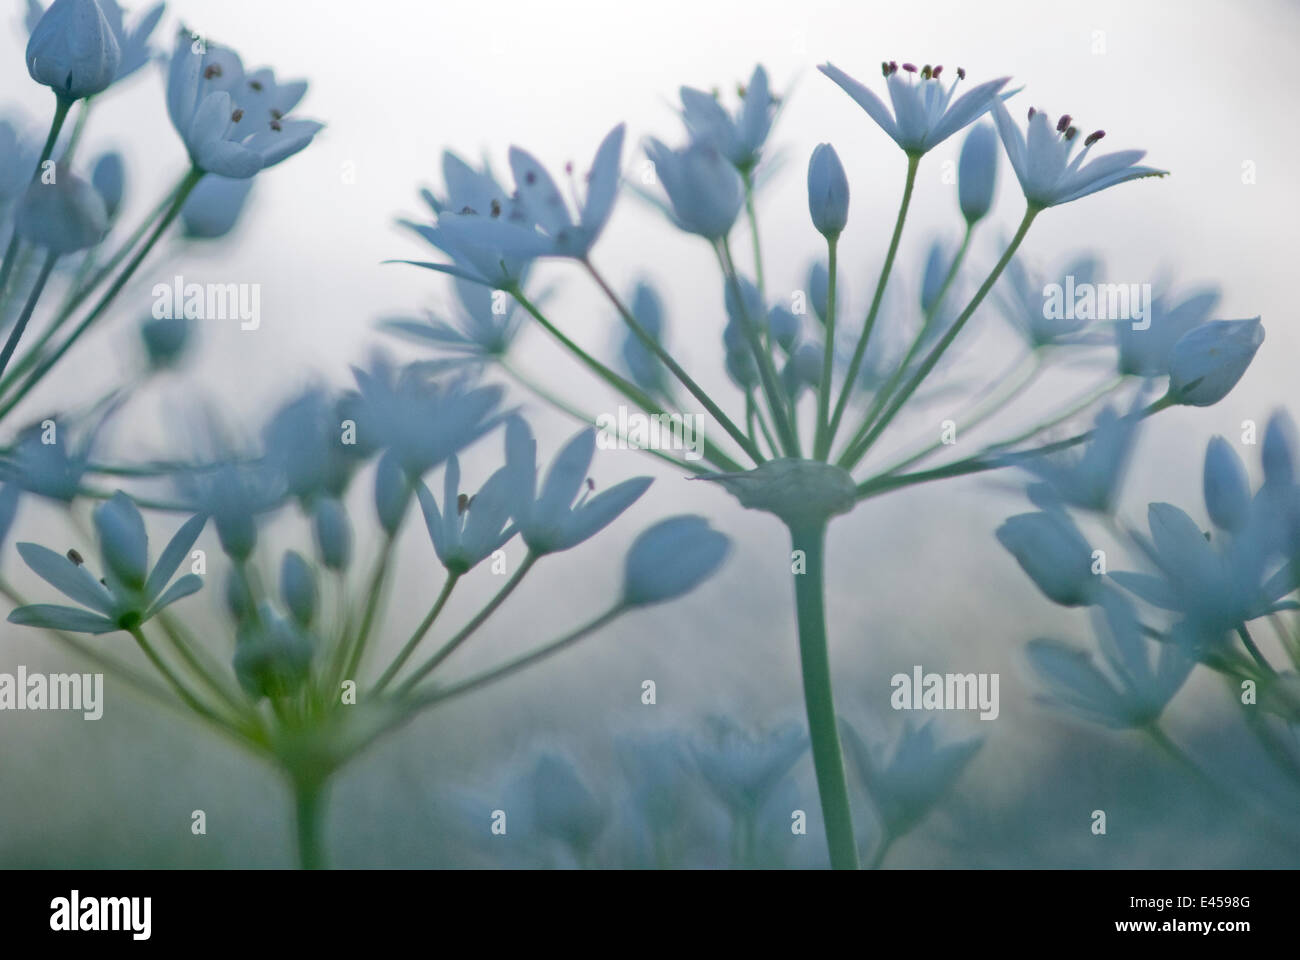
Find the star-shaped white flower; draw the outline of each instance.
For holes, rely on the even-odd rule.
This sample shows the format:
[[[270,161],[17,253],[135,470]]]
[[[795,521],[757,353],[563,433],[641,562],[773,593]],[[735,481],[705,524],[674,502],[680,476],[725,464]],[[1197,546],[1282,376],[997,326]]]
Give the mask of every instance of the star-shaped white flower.
[[[911,64],[903,63],[901,72],[897,63],[891,61],[882,65],[893,108],[893,113],[871,90],[830,63],[820,66],[819,70],[845,90],[892,139],[907,153],[918,156],[930,150],[984,114],[997,99],[998,93],[1010,78],[1005,77],[979,84],[953,101],[957,86],[965,77],[965,70],[958,67],[956,78],[946,88],[940,78],[943,66],[917,68]]]
[[[1122,182],[1139,178],[1167,175],[1168,171],[1136,165],[1146,154],[1141,150],[1125,150],[1107,154],[1084,163],[1093,145],[1104,136],[1104,131],[1096,131],[1083,139],[1083,149],[1070,159],[1079,138],[1069,115],[1061,116],[1054,128],[1045,112],[1030,109],[1027,137],[1021,133],[1002,103],[994,104],[994,116],[1007,153],[1029,203],[1042,209],[1075,200]]]

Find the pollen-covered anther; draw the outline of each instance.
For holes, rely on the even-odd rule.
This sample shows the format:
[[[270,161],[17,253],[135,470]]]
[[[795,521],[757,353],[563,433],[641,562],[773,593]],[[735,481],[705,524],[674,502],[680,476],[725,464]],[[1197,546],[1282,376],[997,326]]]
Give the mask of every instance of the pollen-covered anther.
[[[250,88],[256,92],[260,92],[264,89],[262,83],[252,79],[249,83]]]
[[[1070,126],[1063,133],[1064,138],[1068,141],[1072,140],[1077,135],[1077,128]]]
[[[272,119],[279,120],[283,118],[283,114],[279,109],[271,108],[270,113]]]
[[[1032,120],[1035,115],[1037,111],[1032,105],[1028,110],[1028,119]]]
[[[959,80],[964,80],[966,76],[966,70],[962,67],[957,67],[957,75]]]
[[[1084,146],[1090,146],[1101,139],[1105,136],[1105,130],[1098,130],[1088,135],[1084,142]]]
[[[1071,119],[1072,119],[1070,115],[1066,114],[1061,116],[1057,123],[1056,128],[1058,132],[1064,132],[1069,127]]]
[[[926,64],[922,68],[920,72],[922,79],[931,79],[932,75],[932,69],[930,65]]]
[[[75,549],[70,548],[67,552],[67,559],[76,566],[80,566],[84,563],[84,559],[80,553]]]
[[[239,123],[244,115],[244,110],[241,108],[237,108],[232,112],[231,119],[233,123]]]
[[[933,68],[932,74],[933,79],[939,79],[941,73],[943,69],[943,65],[938,65]]]
[[[219,64],[212,64],[205,68],[203,75],[205,79],[212,79],[220,77],[222,74],[222,70]]]
[[[914,64],[908,63],[902,63],[902,69],[907,72],[912,73],[917,73],[917,68]]]
[[[281,122],[277,119],[272,119],[270,122],[270,126],[271,130],[278,132],[282,131],[282,126]]]
[[[490,215],[494,218],[500,217],[501,212],[501,205],[499,200],[494,198],[491,202]]]

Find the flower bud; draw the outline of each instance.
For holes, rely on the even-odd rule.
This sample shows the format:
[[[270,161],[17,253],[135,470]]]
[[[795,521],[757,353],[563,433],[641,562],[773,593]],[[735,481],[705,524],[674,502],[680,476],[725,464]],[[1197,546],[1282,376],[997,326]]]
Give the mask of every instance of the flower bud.
[[[1195,406],[1211,406],[1225,397],[1245,373],[1264,338],[1264,331],[1258,317],[1250,320],[1212,321],[1187,332],[1174,346],[1170,356],[1170,391],[1178,403]]]
[[[1237,454],[1222,436],[1214,436],[1207,447],[1203,477],[1204,497],[1211,521],[1222,530],[1235,531],[1245,526],[1251,507],[1251,494],[1250,483],[1246,468]]]
[[[312,638],[295,625],[279,617],[271,609],[263,608],[260,613],[260,624],[246,622],[238,632],[233,665],[239,683],[253,697],[280,697],[293,694],[307,678],[315,649]]]
[[[295,551],[287,551],[282,562],[280,583],[282,597],[286,607],[296,622],[304,628],[309,626],[315,614],[317,602],[317,588],[314,573],[305,559]]]
[[[208,174],[199,181],[182,207],[180,215],[185,236],[192,239],[219,239],[229,233],[236,225],[244,209],[255,178],[234,179]]]
[[[195,323],[186,317],[169,317],[157,318],[150,316],[141,323],[140,332],[148,357],[150,367],[155,370],[167,369],[175,366],[182,357],[190,343]]]
[[[1056,512],[1040,512],[1016,515],[1006,520],[996,533],[999,542],[1012,553],[1023,570],[1049,599],[1064,606],[1083,606],[1097,601],[1101,579],[1093,571],[1092,549],[1082,535],[1065,514]]]
[[[106,235],[108,228],[108,216],[103,199],[91,184],[60,166],[56,168],[53,181],[46,183],[39,179],[32,182],[21,199],[15,215],[15,229],[23,239],[56,255],[72,253],[98,244]]]
[[[1262,463],[1266,484],[1280,488],[1287,488],[1295,483],[1297,455],[1297,441],[1295,424],[1285,410],[1278,410],[1271,417],[1267,425],[1262,445]]]
[[[674,220],[681,229],[714,240],[722,239],[730,232],[744,201],[744,185],[741,177],[732,164],[715,148],[705,143],[694,143],[676,152],[655,139],[647,145],[647,153],[669,198]]]
[[[113,151],[100,156],[92,169],[91,181],[104,203],[108,221],[114,220],[120,207],[124,192],[125,178],[125,165],[120,153]]]
[[[95,95],[108,87],[116,77],[120,63],[121,51],[110,25],[96,0],[56,0],[32,29],[26,51],[26,63],[32,79],[51,88],[62,101],[69,102]]]
[[[390,537],[396,535],[412,495],[412,488],[396,457],[389,453],[380,458],[377,467],[375,479],[375,501],[379,522]]]
[[[632,544],[626,559],[624,582],[624,602],[631,606],[642,606],[666,601],[685,594],[713,575],[725,560],[730,548],[730,541],[725,535],[710,528],[706,518],[694,515],[683,515],[666,519],[643,531]]]
[[[313,508],[313,523],[317,546],[323,564],[329,569],[342,572],[347,569],[351,558],[352,535],[350,522],[341,502],[332,498],[322,498],[316,502]]]
[[[128,496],[120,491],[94,510],[94,521],[105,566],[129,589],[138,590],[144,586],[148,573],[147,535],[142,517]]]
[[[808,198],[810,214],[815,228],[829,239],[837,238],[846,226],[849,206],[849,187],[843,166],[834,149],[829,143],[822,143],[815,148],[810,159],[808,171]]]
[[[999,146],[996,130],[988,124],[981,124],[972,127],[964,142],[960,155],[958,170],[958,188],[960,209],[968,225],[972,225],[985,217],[991,208],[997,178]]]
[[[769,334],[772,340],[780,346],[789,355],[799,339],[801,325],[799,319],[788,309],[782,305],[776,305],[769,311],[767,320]]]

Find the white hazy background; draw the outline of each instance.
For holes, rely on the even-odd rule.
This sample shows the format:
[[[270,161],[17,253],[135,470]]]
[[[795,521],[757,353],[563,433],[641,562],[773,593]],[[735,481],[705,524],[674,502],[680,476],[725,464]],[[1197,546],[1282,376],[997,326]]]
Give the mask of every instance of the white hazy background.
[[[771,142],[789,161],[759,205],[770,296],[798,289],[823,245],[808,221],[803,173],[815,143],[833,142],[849,171],[853,206],[840,253],[849,299],[843,322],[860,323],[896,212],[905,164],[901,152],[815,65],[830,60],[874,87],[882,59],[963,65],[973,82],[1005,74],[1027,87],[1012,103],[1073,115],[1081,130],[1106,129],[1106,148],[1143,147],[1170,178],[1125,185],[1041,216],[1025,248],[1031,262],[1049,269],[1085,248],[1103,253],[1106,281],[1141,283],[1172,273],[1177,290],[1220,284],[1222,318],[1262,315],[1268,339],[1239,389],[1213,409],[1163,413],[1145,431],[1122,514],[1142,526],[1148,500],[1171,500],[1203,520],[1199,477],[1205,441],[1297,400],[1294,276],[1297,132],[1288,71],[1297,40],[1297,6],[1282,2],[680,2],[478,2],[174,0],[157,35],[169,47],[177,22],[312,86],[297,113],[328,124],[311,148],[261,176],[234,238],[146,268],[115,314],[28,406],[33,416],[106,388],[137,363],[134,321],[148,312],[150,286],[181,272],[188,281],[261,283],[263,324],[256,333],[208,323],[197,366],[149,391],[114,437],[122,449],[164,448],[176,438],[161,412],[204,391],[250,431],[291,390],[318,377],[340,385],[373,344],[412,360],[418,349],[373,331],[375,319],[449,303],[450,286],[432,273],[381,261],[433,252],[393,223],[397,215],[425,215],[418,187],[441,189],[440,152],[489,157],[500,174],[510,144],[525,146],[556,171],[569,159],[583,171],[603,133],[622,120],[630,125],[624,172],[639,170],[641,137],[682,138],[674,107],[679,84],[720,89],[729,104],[757,61],[790,97]],[[599,729],[696,728],[703,714],[722,710],[759,725],[801,715],[786,544],[781,526],[634,454],[600,453],[593,471],[602,485],[641,471],[659,477],[648,498],[593,544],[549,563],[463,655],[464,670],[542,641],[586,617],[615,589],[620,558],[633,532],[682,508],[709,513],[737,542],[725,573],[686,601],[624,622],[502,692],[422,718],[343,774],[332,829],[339,863],[415,865],[436,860],[432,804],[448,784],[491,779],[540,736],[575,745],[600,783],[612,748]],[[990,737],[948,811],[961,828],[928,824],[896,850],[896,863],[1178,863],[1187,854],[1179,834],[1151,828],[1116,852],[1089,847],[1086,816],[1137,769],[1131,743],[1046,717],[1017,665],[1024,641],[1041,634],[1092,642],[1087,617],[1049,606],[991,537],[1001,518],[1028,508],[1004,478],[961,481],[871,501],[831,529],[829,613],[840,711],[889,730],[888,675],[921,662],[927,669],[1001,672],[1002,718],[952,727]],[[117,695],[110,681],[107,714],[97,725],[55,716],[4,716],[0,863],[284,864],[290,854],[286,800],[269,774],[203,734]],[[721,371],[722,286],[709,251],[625,192],[594,257],[620,290],[651,276],[667,302],[669,343],[690,370],[734,411],[739,397]],[[147,68],[93,111],[81,160],[115,146],[128,158],[127,224],[135,224],[183,168],[184,153],[166,118],[161,71]],[[931,236],[959,237],[955,186],[941,181],[961,147],[957,136],[924,159],[900,258],[899,291],[913,297]],[[549,315],[581,342],[610,358],[619,332],[612,312],[576,267],[548,262],[534,282],[559,284]],[[433,552],[413,519],[385,642],[395,649],[437,590]],[[614,403],[534,327],[518,341],[518,364],[593,410]],[[0,27],[0,108],[20,107],[43,130],[51,98],[25,76],[17,1]],[[995,311],[985,308],[959,344],[987,379],[1005,368],[1019,348]],[[1015,179],[1004,159],[994,222],[981,227],[970,265],[977,280],[1023,212]],[[1176,738],[1211,738],[1220,692],[1208,683],[1181,693],[1169,719]],[[1051,374],[1006,429],[1075,395],[1087,381],[1079,373]],[[44,639],[0,625],[5,669],[49,657]],[[554,450],[573,425],[531,405],[544,450]],[[901,445],[925,442],[948,410],[909,421]],[[478,582],[447,617],[465,617],[496,584]],[[368,474],[355,490],[357,527],[370,530]],[[1242,862],[1228,841],[1188,865]],[[481,479],[499,458],[493,438],[471,458]],[[25,507],[18,533],[40,540],[41,512]],[[210,837],[190,838],[189,811],[207,809]],[[1045,837],[1037,854],[1020,849],[1027,817]],[[639,683],[658,680],[660,705],[640,706]],[[60,831],[62,845],[38,845],[29,824]],[[747,265],[748,235],[739,228],[733,246]],[[194,607],[217,610],[216,582]]]

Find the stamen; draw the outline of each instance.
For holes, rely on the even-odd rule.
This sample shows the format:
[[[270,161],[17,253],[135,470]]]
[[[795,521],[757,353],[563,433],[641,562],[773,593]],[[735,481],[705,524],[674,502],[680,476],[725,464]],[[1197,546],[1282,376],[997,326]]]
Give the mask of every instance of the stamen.
[[[1077,133],[1077,128],[1070,126],[1064,131],[1064,138],[1068,141],[1072,140]]]
[[[463,215],[477,215],[477,211],[469,205],[465,205],[460,212]]]
[[[282,125],[279,120],[275,119],[271,119],[270,126],[271,130],[278,132],[282,131]]]
[[[472,498],[464,493],[459,493],[457,501],[457,505],[458,515],[463,515],[470,507],[472,503]]]
[[[204,69],[204,79],[211,79],[219,77],[222,75],[222,70],[219,64],[212,64]]]
[[[889,61],[889,71],[891,75],[898,71],[898,65],[896,61]]]
[[[1057,132],[1064,132],[1069,125],[1072,118],[1067,113],[1066,115],[1062,115],[1058,121],[1056,128]]]
[[[931,79],[932,75],[932,70],[931,66],[927,64],[923,67],[921,71],[921,75],[923,79]]]
[[[907,63],[902,64],[902,69],[907,72],[912,73],[917,73],[917,67],[913,64]]]
[[[932,75],[933,79],[938,79],[943,69],[943,65],[938,65],[933,68]]]
[[[1101,139],[1105,136],[1105,130],[1097,130],[1091,134],[1085,139],[1084,144],[1086,146],[1090,146]]]
[[[261,92],[264,88],[262,83],[258,81],[254,80],[249,82],[249,85],[251,89],[257,92]]]
[[[501,209],[500,201],[494,197],[491,202],[490,215],[494,218],[500,217]]]
[[[76,566],[80,566],[84,563],[84,559],[78,551],[74,549],[69,549],[66,554],[69,561],[71,562]]]
[[[964,80],[966,76],[966,73],[963,67],[957,67],[957,73],[958,79]]]
[[[882,75],[887,78],[891,72],[889,63],[882,61],[881,65],[882,69]]]
[[[233,112],[231,118],[232,122],[237,123],[241,120],[244,115],[244,112],[242,108],[236,108]]]
[[[1035,115],[1037,111],[1033,106],[1028,109],[1028,119],[1032,120]]]
[[[283,113],[277,109],[273,108],[270,110],[271,118],[278,120],[283,118]]]

